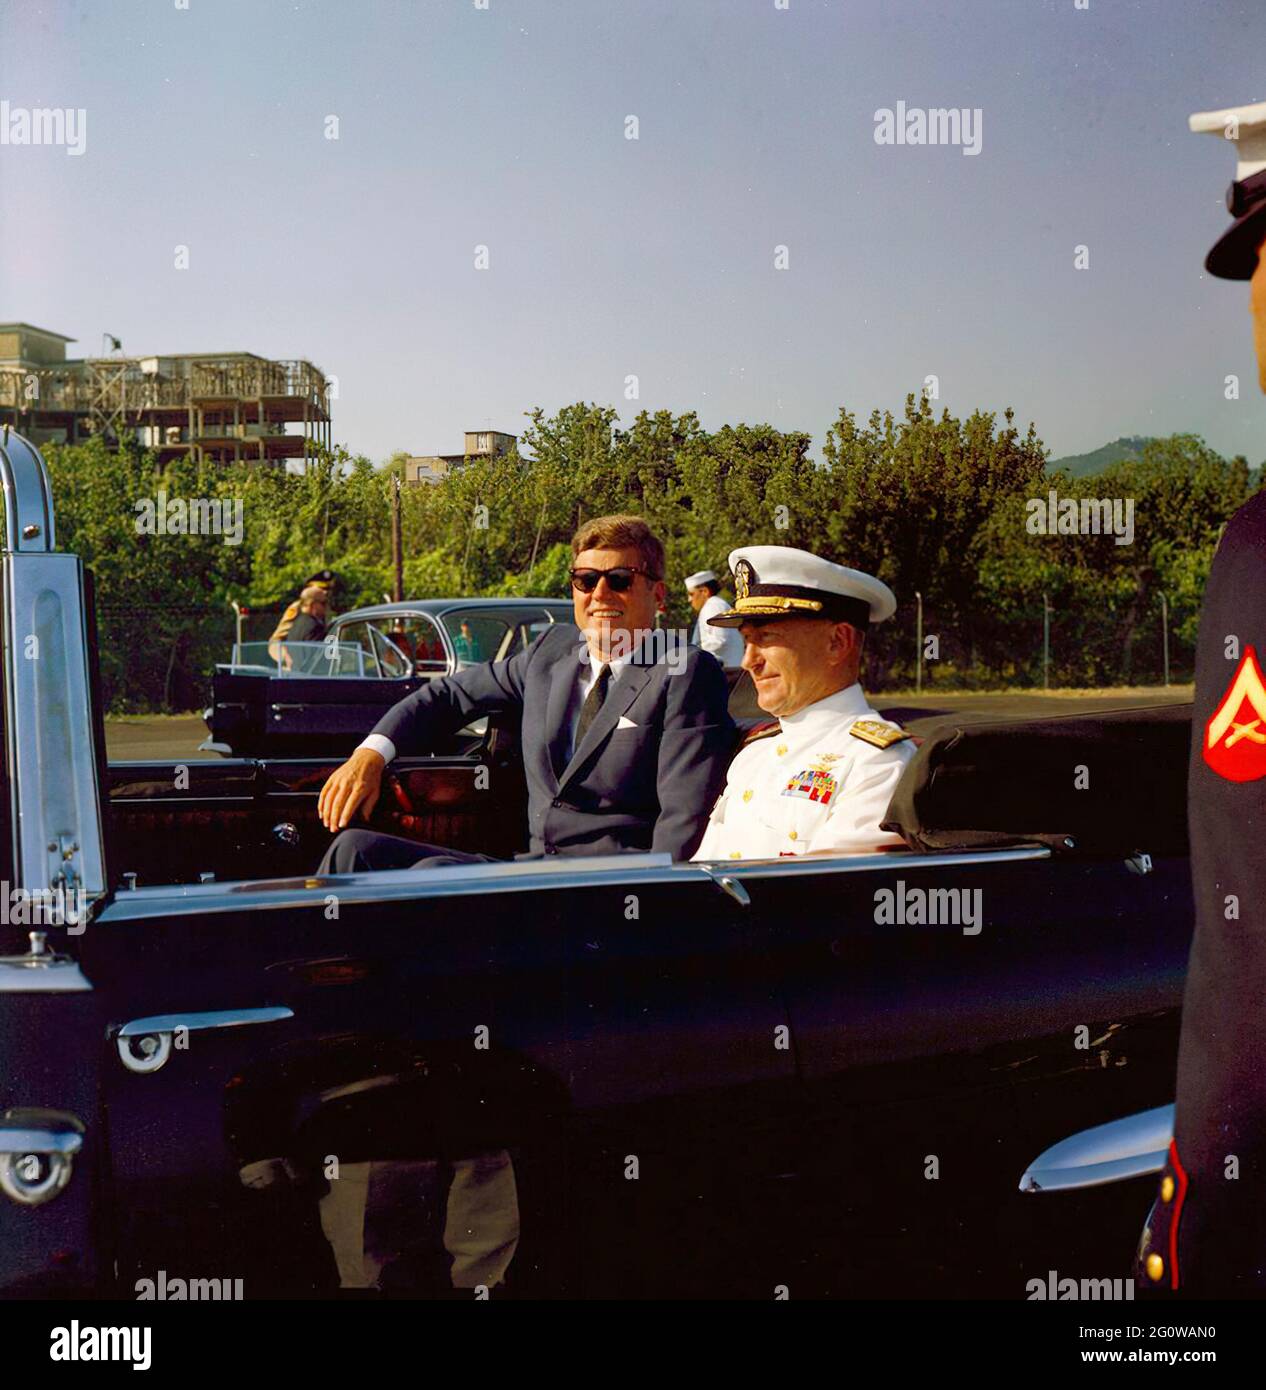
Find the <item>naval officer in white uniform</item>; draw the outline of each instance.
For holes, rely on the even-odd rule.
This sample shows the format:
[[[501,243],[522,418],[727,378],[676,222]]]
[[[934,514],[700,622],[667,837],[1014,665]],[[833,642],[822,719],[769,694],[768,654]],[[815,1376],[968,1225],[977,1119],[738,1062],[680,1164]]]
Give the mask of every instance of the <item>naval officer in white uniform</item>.
[[[725,787],[714,808],[695,860],[737,860],[865,851],[903,844],[899,835],[879,830],[894,789],[915,750],[906,731],[872,711],[858,683],[862,646],[868,626],[893,615],[897,601],[887,586],[874,577],[790,547],[751,546],[732,552],[729,563],[737,579],[735,607],[710,619],[711,625],[738,629],[746,646],[741,666],[751,673],[760,707],[780,720],[779,729],[750,743],[731,762]]]
[[[709,619],[730,611],[730,604],[720,596],[720,582],[714,571],[704,570],[691,575],[684,582],[690,605],[698,616],[691,638],[691,645],[697,645],[709,652],[725,667],[736,668],[741,664],[744,648],[743,640],[735,630],[710,625]]]

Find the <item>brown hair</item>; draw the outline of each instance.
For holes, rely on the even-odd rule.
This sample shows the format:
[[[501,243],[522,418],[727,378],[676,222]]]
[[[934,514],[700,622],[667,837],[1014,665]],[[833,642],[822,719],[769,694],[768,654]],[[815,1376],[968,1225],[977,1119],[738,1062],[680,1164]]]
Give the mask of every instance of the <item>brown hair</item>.
[[[636,548],[649,577],[656,580],[663,579],[665,568],[665,552],[663,544],[654,534],[643,518],[628,514],[616,514],[592,519],[581,524],[572,539],[571,546],[573,559],[584,550]]]

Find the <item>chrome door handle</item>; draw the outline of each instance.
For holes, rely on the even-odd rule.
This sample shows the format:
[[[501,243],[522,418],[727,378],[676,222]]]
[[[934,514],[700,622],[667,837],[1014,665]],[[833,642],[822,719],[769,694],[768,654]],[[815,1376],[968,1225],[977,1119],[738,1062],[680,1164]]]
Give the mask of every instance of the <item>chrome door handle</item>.
[[[294,1017],[293,1010],[284,1006],[260,1007],[151,1016],[129,1021],[117,1030],[116,1043],[121,1061],[127,1070],[141,1074],[156,1072],[164,1066],[171,1055],[174,1034],[179,1030],[187,1032],[204,1031],[280,1021]]]
[[[82,1149],[84,1125],[70,1113],[33,1108],[16,1108],[5,1111],[0,1118],[0,1192],[23,1207],[41,1205],[59,1194],[71,1179],[74,1156]]]
[[[715,885],[741,907],[745,908],[751,906],[751,896],[741,881],[727,874],[704,868],[705,872]]]

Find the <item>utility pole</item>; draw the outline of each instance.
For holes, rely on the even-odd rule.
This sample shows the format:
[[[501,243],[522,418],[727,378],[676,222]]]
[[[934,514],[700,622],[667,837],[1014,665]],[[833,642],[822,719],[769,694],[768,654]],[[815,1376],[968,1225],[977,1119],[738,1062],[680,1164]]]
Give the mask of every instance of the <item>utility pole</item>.
[[[922,685],[923,641],[923,602],[921,592],[916,591],[917,608],[916,631],[916,642],[917,646],[916,661],[916,693],[921,693]]]
[[[404,602],[401,505],[401,477],[398,473],[393,474],[391,495],[392,505],[392,538],[394,585],[394,602]]]
[[[1043,636],[1043,690],[1049,690],[1050,624],[1050,608],[1048,594],[1043,592],[1044,631]]]
[[[535,568],[546,510],[546,498],[543,494],[540,514],[532,551],[527,586],[529,594],[531,594]]]
[[[1164,674],[1164,684],[1167,688],[1170,684],[1168,625],[1168,607],[1166,594],[1162,590],[1160,594],[1162,609],[1163,666]]]

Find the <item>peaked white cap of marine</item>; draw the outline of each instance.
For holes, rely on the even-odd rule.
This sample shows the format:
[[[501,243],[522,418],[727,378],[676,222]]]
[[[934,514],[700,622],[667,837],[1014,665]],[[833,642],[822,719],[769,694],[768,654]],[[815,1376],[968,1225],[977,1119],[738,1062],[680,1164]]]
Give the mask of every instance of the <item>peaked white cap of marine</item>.
[[[1194,133],[1210,133],[1235,143],[1237,157],[1236,180],[1243,180],[1266,168],[1266,101],[1213,111],[1193,113],[1189,118],[1189,129]]]
[[[1251,280],[1258,269],[1260,251],[1266,238],[1266,102],[1196,113],[1188,118],[1192,132],[1213,134],[1235,144],[1237,159],[1235,178],[1227,192],[1227,209],[1235,221],[1225,230],[1206,257],[1205,268],[1211,275],[1232,280]]]

